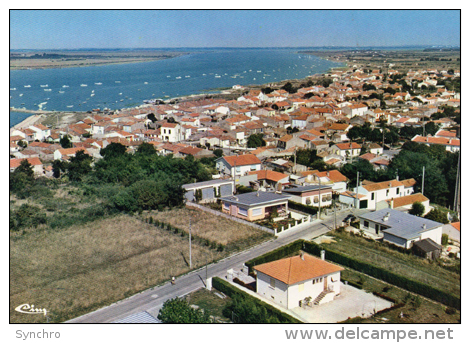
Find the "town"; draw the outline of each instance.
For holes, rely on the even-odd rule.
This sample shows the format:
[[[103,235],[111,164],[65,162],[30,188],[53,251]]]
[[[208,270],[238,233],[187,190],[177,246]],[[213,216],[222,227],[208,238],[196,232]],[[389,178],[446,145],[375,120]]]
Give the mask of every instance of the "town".
[[[15,240],[62,230],[82,224],[90,237],[96,233],[90,225],[100,227],[103,219],[113,222],[99,233],[108,238],[114,228],[126,237],[125,243],[112,241],[107,247],[90,247],[86,268],[69,259],[77,284],[86,287],[79,274],[95,265],[119,263],[135,252],[116,252],[120,244],[143,247],[153,254],[118,269],[132,285],[119,278],[123,288],[97,298],[77,297],[73,312],[56,314],[51,321],[90,322],[178,322],[170,308],[180,308],[192,322],[337,323],[460,323],[460,69],[403,65],[399,63],[346,59],[338,53],[348,66],[302,80],[291,80],[259,86],[235,85],[222,93],[167,100],[152,100],[139,107],[117,110],[97,109],[88,112],[39,114],[10,129],[10,230]],[[135,306],[128,300],[108,307],[108,312],[86,313],[143,291],[132,300],[161,286],[159,303]],[[156,260],[162,265],[159,276],[147,276]],[[160,256],[155,248],[159,244],[175,248]],[[133,241],[140,229],[146,230],[145,239]],[[189,291],[193,292],[189,301],[175,298]],[[210,301],[217,310],[205,308],[200,304]],[[53,287],[71,287],[53,279]],[[63,247],[75,252],[80,260],[78,247]],[[101,278],[95,274],[84,274],[88,279]],[[74,234],[85,246],[89,241]],[[232,262],[223,259],[238,253]]]

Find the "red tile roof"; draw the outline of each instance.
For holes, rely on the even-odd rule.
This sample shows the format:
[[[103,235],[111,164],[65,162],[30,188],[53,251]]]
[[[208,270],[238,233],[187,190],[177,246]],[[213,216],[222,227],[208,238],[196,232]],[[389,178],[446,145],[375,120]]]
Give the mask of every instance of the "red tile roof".
[[[252,171],[247,174],[251,175],[256,174],[258,180],[262,180],[264,179],[272,181],[277,182],[287,177],[289,177],[289,175],[282,173],[270,170],[260,170],[258,171]]]
[[[354,142],[350,143],[339,143],[335,145],[341,150],[359,149],[361,149],[362,146],[361,145]]]
[[[275,261],[259,265],[254,267],[255,270],[269,276],[286,284],[290,285],[320,277],[344,270],[344,268],[317,258],[308,254],[303,254],[303,260],[300,255]]]
[[[251,154],[246,154],[244,155],[240,155],[224,156],[223,159],[224,159],[228,162],[230,166],[240,166],[257,164],[261,164],[261,161],[255,155]]]
[[[42,165],[42,163],[39,159],[38,157],[32,157],[30,158],[22,159],[18,158],[10,159],[10,169],[15,169],[20,165],[23,160],[27,160],[32,166],[41,165]]]

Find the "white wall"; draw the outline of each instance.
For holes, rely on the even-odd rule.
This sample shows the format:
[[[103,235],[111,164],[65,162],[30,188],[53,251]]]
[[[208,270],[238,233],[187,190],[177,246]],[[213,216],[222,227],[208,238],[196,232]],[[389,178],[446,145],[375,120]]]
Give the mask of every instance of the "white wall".
[[[422,233],[421,232],[420,239],[422,240],[428,238],[432,239],[435,242],[439,244],[441,244],[442,234],[442,226],[439,227]]]
[[[275,280],[275,288],[271,287],[270,283],[271,278],[267,275],[258,271],[257,272],[257,290],[256,288],[257,293],[274,302],[284,307],[288,308],[287,295],[287,284],[284,283],[278,280]]]

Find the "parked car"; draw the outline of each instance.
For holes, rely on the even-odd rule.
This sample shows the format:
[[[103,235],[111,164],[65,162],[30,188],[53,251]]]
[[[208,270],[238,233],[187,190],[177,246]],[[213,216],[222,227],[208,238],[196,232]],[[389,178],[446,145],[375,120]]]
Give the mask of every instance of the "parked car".
[[[352,222],[356,220],[357,218],[352,214],[350,214],[344,218],[343,221],[344,222]]]

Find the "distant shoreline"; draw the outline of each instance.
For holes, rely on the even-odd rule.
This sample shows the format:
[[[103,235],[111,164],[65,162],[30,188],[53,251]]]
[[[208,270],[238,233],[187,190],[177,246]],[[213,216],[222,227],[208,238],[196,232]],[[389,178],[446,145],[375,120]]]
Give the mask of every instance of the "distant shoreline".
[[[45,59],[40,57],[36,58],[15,57],[10,54],[10,71],[15,70],[27,70],[50,69],[58,69],[78,67],[85,67],[127,64],[149,62],[168,59],[178,57],[189,54],[188,52],[174,52],[170,53],[162,53],[158,55],[154,55],[144,56],[140,55],[134,56],[129,56],[129,52],[121,56],[113,54],[113,55],[102,54],[90,55],[79,54],[75,55],[59,54],[57,56],[53,55],[46,55]]]

